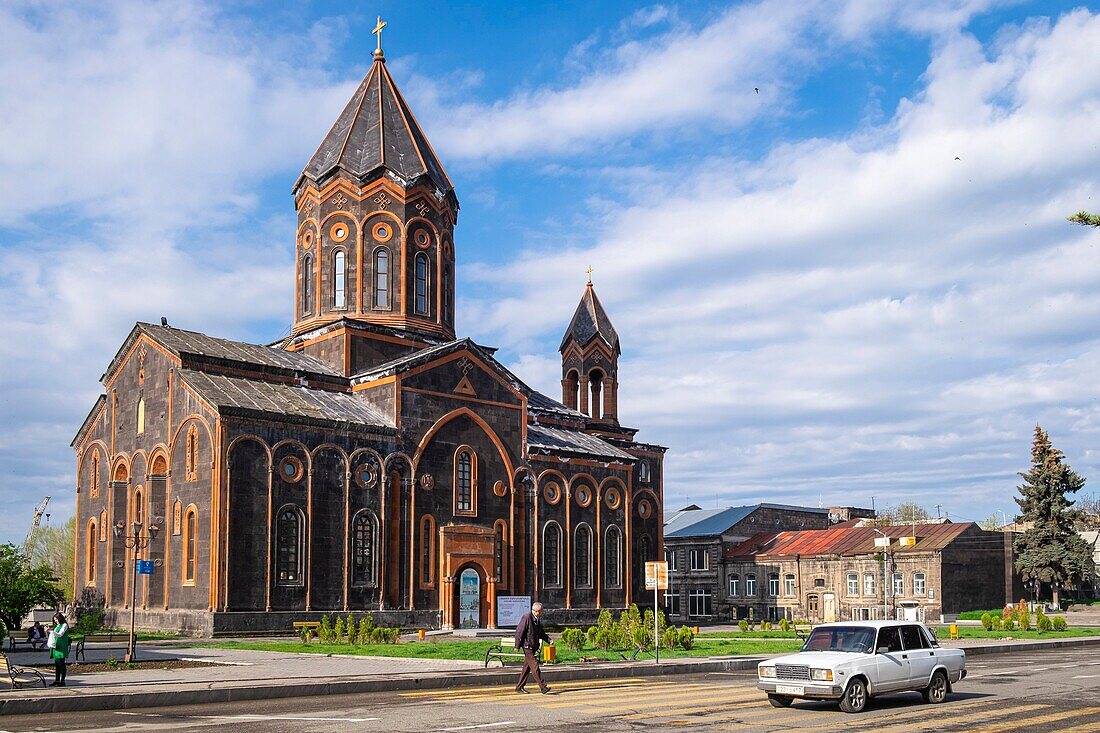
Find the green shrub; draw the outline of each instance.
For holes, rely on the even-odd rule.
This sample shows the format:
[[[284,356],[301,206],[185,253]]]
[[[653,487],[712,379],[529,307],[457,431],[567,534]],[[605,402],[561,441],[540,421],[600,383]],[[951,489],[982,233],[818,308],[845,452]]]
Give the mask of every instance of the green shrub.
[[[992,630],[993,624],[993,616],[988,612],[982,614],[981,619],[981,623],[983,627],[987,632]]]
[[[311,636],[310,629],[307,627],[301,627],[298,629],[298,633],[301,643],[309,643]]]
[[[1020,630],[1025,631],[1029,631],[1031,627],[1030,614],[1026,609],[1021,613],[1017,608],[1017,617]]]
[[[1002,611],[1002,620],[1014,620],[1015,612],[1015,607],[1012,605],[1006,605]]]
[[[345,622],[343,618],[337,616],[334,628],[333,629],[333,640],[335,643],[339,643],[343,641],[346,632],[345,627]]]
[[[1001,626],[1002,630],[1007,631],[1012,631],[1014,628],[1014,620],[1010,617],[1002,617],[1001,622]]]
[[[332,643],[333,631],[328,615],[327,614],[322,616],[321,622],[317,632],[321,643],[326,644]]]
[[[1053,625],[1051,619],[1044,614],[1040,613],[1037,617],[1037,621],[1036,625],[1040,633],[1050,631]]]
[[[113,657],[109,657],[105,662],[106,665],[113,670],[118,668],[119,664],[119,660]]]
[[[667,649],[672,650],[676,648],[678,641],[678,633],[675,627],[671,627],[666,628],[662,636],[662,645]]]
[[[567,628],[562,632],[561,639],[562,643],[569,649],[576,651],[584,649],[586,642],[586,635],[583,630],[576,628]]]
[[[961,612],[957,615],[958,620],[979,620],[983,615],[987,613],[992,617],[999,617],[1002,613],[1001,609],[992,609],[988,610],[974,610]]]
[[[1053,631],[1065,631],[1067,627],[1067,623],[1064,617],[1060,616],[1055,616],[1052,621]]]
[[[688,650],[693,649],[695,634],[686,626],[682,626],[678,633],[678,643],[683,649]]]
[[[788,632],[790,629],[790,623],[787,618],[782,618],[779,622],[780,629],[784,632]]]
[[[374,627],[373,618],[372,614],[368,613],[360,619],[356,635],[355,643],[360,645],[369,643],[371,633]]]
[[[745,632],[749,630],[750,625],[748,621],[744,619],[738,620],[738,626],[741,632]]]
[[[598,630],[596,626],[590,626],[586,633],[588,644],[591,646],[596,646],[596,636]]]

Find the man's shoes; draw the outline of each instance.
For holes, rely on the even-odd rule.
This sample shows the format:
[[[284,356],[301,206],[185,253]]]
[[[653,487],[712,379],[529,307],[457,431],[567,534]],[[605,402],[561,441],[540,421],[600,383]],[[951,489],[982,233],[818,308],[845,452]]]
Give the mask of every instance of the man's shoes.
[[[551,688],[548,686],[542,686],[539,691],[543,694],[549,694]]]
[[[529,694],[529,691],[521,687],[515,687],[514,691],[519,694]]]
[[[57,681],[53,682],[48,685],[52,687],[60,686],[60,683]]]

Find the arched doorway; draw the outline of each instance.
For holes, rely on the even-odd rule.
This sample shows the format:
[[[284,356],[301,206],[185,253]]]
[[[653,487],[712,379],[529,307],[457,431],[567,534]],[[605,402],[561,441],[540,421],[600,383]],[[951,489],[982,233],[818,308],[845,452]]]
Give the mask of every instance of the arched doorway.
[[[482,579],[480,573],[473,567],[468,566],[459,573],[456,589],[458,614],[456,628],[482,628]]]

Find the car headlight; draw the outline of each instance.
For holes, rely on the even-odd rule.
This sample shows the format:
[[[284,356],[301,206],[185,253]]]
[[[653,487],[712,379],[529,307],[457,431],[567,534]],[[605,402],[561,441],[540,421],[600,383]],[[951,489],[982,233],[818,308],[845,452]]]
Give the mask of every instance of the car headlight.
[[[810,679],[816,681],[833,681],[833,673],[831,669],[810,669]]]
[[[773,666],[759,666],[759,676],[763,678],[776,678],[776,668]]]

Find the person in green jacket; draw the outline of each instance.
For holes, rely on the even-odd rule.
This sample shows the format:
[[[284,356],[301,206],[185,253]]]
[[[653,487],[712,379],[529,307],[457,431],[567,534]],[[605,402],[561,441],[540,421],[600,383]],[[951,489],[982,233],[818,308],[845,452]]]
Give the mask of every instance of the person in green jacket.
[[[65,680],[67,671],[66,660],[70,647],[71,639],[67,622],[62,613],[56,612],[53,618],[54,627],[50,632],[50,651],[55,667],[55,681],[49,686],[65,686]]]

